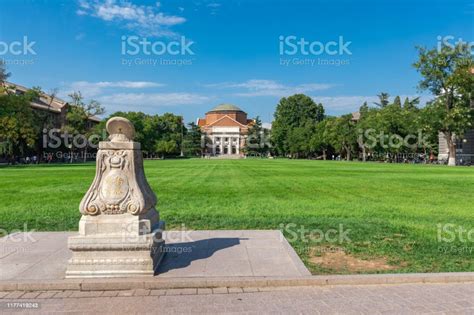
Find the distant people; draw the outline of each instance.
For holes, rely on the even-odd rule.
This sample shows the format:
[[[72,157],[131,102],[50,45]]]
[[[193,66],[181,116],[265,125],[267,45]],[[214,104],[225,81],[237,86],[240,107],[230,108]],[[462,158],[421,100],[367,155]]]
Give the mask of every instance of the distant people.
[[[38,162],[37,157],[35,154],[32,158],[32,162],[33,164],[37,164]]]
[[[30,158],[28,155],[25,159],[25,164],[30,164]]]
[[[431,152],[430,157],[430,162],[432,165],[435,159],[435,157],[433,153],[433,152]]]

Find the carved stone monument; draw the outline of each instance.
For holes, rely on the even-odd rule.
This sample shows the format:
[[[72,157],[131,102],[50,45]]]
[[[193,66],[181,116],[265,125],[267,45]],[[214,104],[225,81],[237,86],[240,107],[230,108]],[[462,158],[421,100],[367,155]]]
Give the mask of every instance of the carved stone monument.
[[[68,238],[68,245],[73,254],[67,265],[66,278],[103,277],[152,276],[163,256],[163,244],[162,233],[165,224],[159,220],[159,215],[155,207],[157,200],[144,175],[142,152],[140,148],[140,143],[134,142],[135,130],[131,122],[124,118],[116,117],[108,121],[106,127],[109,134],[109,141],[100,142],[97,155],[95,179],[80,204],[80,211],[82,215],[79,225],[79,235]]]

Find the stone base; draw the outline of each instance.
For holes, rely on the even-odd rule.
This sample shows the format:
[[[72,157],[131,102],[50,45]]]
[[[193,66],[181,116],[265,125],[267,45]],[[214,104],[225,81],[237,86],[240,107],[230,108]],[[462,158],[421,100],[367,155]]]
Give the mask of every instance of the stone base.
[[[68,238],[68,246],[72,253],[72,257],[68,262],[66,273],[66,278],[87,278],[110,277],[120,277],[153,276],[164,255],[164,241],[162,238],[162,232],[165,224],[161,221],[159,227],[152,232],[143,235],[129,234],[125,233],[121,235],[113,234],[78,235]]]

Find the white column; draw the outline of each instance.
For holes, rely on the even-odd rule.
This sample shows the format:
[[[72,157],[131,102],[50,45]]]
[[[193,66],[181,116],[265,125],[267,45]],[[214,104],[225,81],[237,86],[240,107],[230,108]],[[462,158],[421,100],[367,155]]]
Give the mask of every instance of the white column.
[[[236,139],[236,153],[239,154],[240,154],[240,137],[239,135]]]
[[[232,154],[232,139],[234,139],[230,136],[229,136],[228,140],[229,138],[228,149],[228,153],[229,155]]]
[[[216,151],[216,137],[214,136],[212,136],[212,154],[215,155]]]
[[[223,139],[224,141],[224,137],[220,137],[220,152],[221,156],[223,153],[224,143]]]

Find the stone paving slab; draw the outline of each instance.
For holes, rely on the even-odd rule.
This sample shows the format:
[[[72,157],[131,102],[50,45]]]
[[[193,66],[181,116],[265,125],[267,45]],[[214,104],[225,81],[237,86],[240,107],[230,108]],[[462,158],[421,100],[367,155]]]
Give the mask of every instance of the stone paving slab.
[[[18,234],[12,239],[0,238],[0,291],[51,291],[55,294],[60,291],[99,291],[144,289],[151,290],[157,294],[165,289],[203,288],[243,288],[249,292],[259,287],[300,286],[320,286],[374,284],[431,283],[474,283],[474,272],[410,274],[342,275],[325,275],[311,276],[292,248],[284,239],[280,242],[280,231],[195,231],[188,235],[180,231],[166,233],[169,247],[175,250],[168,253],[170,259],[161,268],[159,276],[138,278],[68,279],[64,279],[65,264],[70,254],[65,248],[68,236],[76,233],[70,232],[48,233],[36,232],[31,235]],[[270,248],[274,248],[278,256],[285,252],[282,248],[287,249],[284,261],[293,268],[294,276],[261,276],[260,264],[269,264],[267,256],[258,254],[253,249],[265,251],[262,246],[266,242]],[[238,256],[244,267],[233,267],[223,276],[217,276],[227,269],[228,262],[216,263],[216,260],[228,260],[232,253]],[[34,252],[36,249],[41,253],[37,257],[29,255],[31,261],[20,258],[20,262],[15,264],[15,256],[27,252]],[[278,269],[278,265],[270,263],[267,267],[272,275]],[[251,276],[240,276],[248,265],[250,265]],[[191,248],[187,256],[178,254],[178,249],[183,253],[185,248]],[[58,240],[62,240],[62,246],[58,245]],[[225,238],[221,236],[223,232],[227,233]],[[45,258],[44,251],[50,254]]]
[[[34,298],[22,299],[28,292],[17,292],[9,298],[7,294],[0,301],[0,313],[16,313],[48,314],[61,313],[106,314],[229,314],[233,313],[258,314],[454,314],[474,314],[474,284],[431,284],[367,285],[348,285],[317,287],[289,287],[267,288],[217,288],[213,290],[163,290],[154,294],[153,290],[110,291],[75,295],[57,293],[48,297],[41,297],[43,293]]]
[[[310,276],[309,272],[279,230],[219,230],[217,231],[173,231],[165,232],[164,237],[167,243],[165,256],[159,268],[157,278],[223,277],[295,277]],[[36,232],[32,233],[20,233],[0,238],[0,281],[43,280],[60,280],[64,279],[67,262],[72,253],[67,249],[67,240],[69,236],[77,234],[74,232]]]

